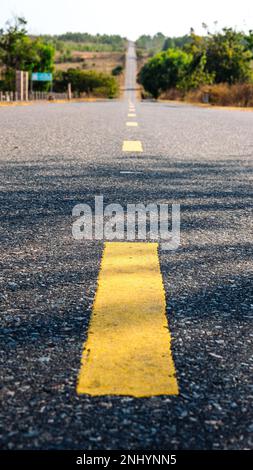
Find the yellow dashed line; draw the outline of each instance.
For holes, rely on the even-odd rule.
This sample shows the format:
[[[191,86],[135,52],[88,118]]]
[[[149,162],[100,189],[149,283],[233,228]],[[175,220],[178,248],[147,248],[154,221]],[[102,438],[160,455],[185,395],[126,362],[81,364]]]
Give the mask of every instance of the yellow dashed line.
[[[128,117],[136,117],[136,114],[134,113],[130,113],[129,112]]]
[[[138,125],[138,123],[136,122],[128,122],[127,121],[126,126],[131,127],[137,127]]]
[[[125,152],[143,152],[143,149],[141,141],[124,141],[123,144],[122,151]]]
[[[83,352],[81,369],[77,389],[78,394],[88,394],[93,396],[110,395],[119,395],[139,397],[144,397],[162,395],[177,395],[179,392],[171,350],[171,339],[165,312],[166,308],[163,284],[159,263],[157,243],[132,243],[106,243],[99,277],[98,288],[95,300],[87,341]]]

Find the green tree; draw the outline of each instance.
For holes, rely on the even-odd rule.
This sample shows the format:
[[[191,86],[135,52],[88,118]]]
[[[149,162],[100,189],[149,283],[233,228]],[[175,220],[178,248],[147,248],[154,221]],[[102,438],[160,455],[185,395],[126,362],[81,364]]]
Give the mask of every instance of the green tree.
[[[190,55],[183,51],[178,49],[168,49],[167,51],[157,54],[146,63],[141,70],[138,77],[139,84],[142,84],[146,91],[152,94],[153,97],[157,99],[162,92],[170,88],[176,87],[185,75],[187,69],[192,59]]]
[[[253,30],[250,30],[248,35],[246,35],[244,39],[245,39],[245,43],[248,48],[252,53],[253,51]]]
[[[121,65],[117,65],[117,66],[113,68],[112,73],[113,76],[118,76],[122,74],[123,72],[123,66]]]
[[[6,25],[8,29],[0,29],[0,58],[2,63],[8,68],[17,68],[20,60],[19,56],[17,56],[17,52],[20,48],[20,45],[24,42],[27,33],[26,28],[27,23],[25,19],[17,17],[15,18],[13,23],[9,21]]]
[[[195,88],[202,84],[223,83],[227,83],[232,84],[240,82],[244,83],[250,81],[252,77],[252,68],[251,63],[253,56],[252,51],[250,51],[250,44],[252,39],[251,34],[245,35],[230,28],[224,28],[222,31],[214,34],[208,33],[207,36],[197,36],[192,29],[190,36],[190,41],[184,45],[184,50],[192,55],[192,62],[188,70],[188,74],[184,81],[188,88]]]
[[[187,53],[191,55],[192,59],[187,68],[185,75],[181,80],[182,81],[178,84],[178,88],[187,91],[191,89],[196,89],[202,85],[210,85],[214,83],[215,77],[215,72],[210,72],[207,68],[207,58],[206,54],[207,42],[207,38],[202,36],[196,35],[193,29],[192,29],[187,41],[184,44],[183,48]],[[207,29],[207,25],[203,24],[204,29]]]
[[[24,18],[15,17],[13,21],[9,21],[5,30],[3,29],[0,30],[0,60],[5,69],[5,85],[8,90],[14,89],[15,81],[15,70],[22,70],[30,72],[52,72],[54,67],[54,49],[52,45],[44,43],[41,39],[32,39],[28,36],[26,28],[27,23]]]
[[[186,44],[190,42],[191,39],[189,35],[184,35],[186,36],[178,37],[170,37],[166,38],[163,45],[162,50],[165,51],[170,48],[179,48],[183,49]]]
[[[40,38],[47,43],[54,45],[57,51],[62,53],[66,46],[66,45],[73,50],[77,50],[84,51],[88,50],[93,51],[124,51],[126,46],[126,39],[118,35],[108,35],[104,34],[102,35],[98,34],[94,35],[87,33],[76,32],[76,33],[67,32],[67,33],[60,35],[44,35]]]
[[[201,56],[199,56],[197,61],[193,58],[189,66],[187,71],[180,81],[177,86],[180,89],[184,91],[188,91],[192,89],[196,89],[203,85],[213,85],[215,77],[215,73],[209,73],[206,69],[206,56],[204,52]]]
[[[208,37],[206,47],[206,68],[208,72],[215,75],[215,82],[220,83],[225,82],[230,84],[247,82],[252,80],[252,70],[251,63],[253,56],[252,51],[250,50],[244,34],[236,31],[231,28],[224,28],[222,32],[211,35],[210,33]]]
[[[136,42],[136,44],[137,48],[142,49],[149,51],[152,55],[162,50],[164,42],[165,42],[166,38],[161,32],[159,32],[153,36],[147,35],[143,35],[138,38]]]

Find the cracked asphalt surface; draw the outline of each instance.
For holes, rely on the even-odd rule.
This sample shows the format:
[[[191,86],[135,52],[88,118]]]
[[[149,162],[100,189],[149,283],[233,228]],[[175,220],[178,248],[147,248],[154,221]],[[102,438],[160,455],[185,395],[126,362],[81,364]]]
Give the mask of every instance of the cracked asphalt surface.
[[[154,449],[252,449],[253,440],[252,327],[252,195],[253,113],[195,107],[184,104],[164,103],[136,103],[139,128],[126,128],[127,100],[107,102],[52,104],[39,104],[26,107],[0,108],[0,152],[1,256],[0,260],[1,388],[0,444],[2,449]],[[102,397],[76,396],[76,385],[83,345],[86,338],[104,242],[94,241],[75,241],[72,237],[72,210],[75,204],[87,203],[94,207],[94,195],[103,195],[105,204],[164,202],[181,204],[181,247],[175,252],[160,251],[160,260],[166,293],[168,318],[173,340],[172,348],[181,395],[138,399],[127,397]],[[144,152],[138,155],[121,153],[122,143],[125,139],[141,140]]]

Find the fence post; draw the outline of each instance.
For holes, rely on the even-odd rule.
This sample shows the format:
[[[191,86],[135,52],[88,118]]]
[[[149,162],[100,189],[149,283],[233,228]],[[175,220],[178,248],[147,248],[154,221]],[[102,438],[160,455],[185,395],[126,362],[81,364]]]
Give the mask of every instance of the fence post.
[[[23,101],[24,97],[24,89],[23,76],[23,72],[21,71],[16,71],[16,90],[18,94],[18,100]]]
[[[67,95],[67,99],[70,100],[71,100],[72,96],[72,90],[71,83],[68,83]]]
[[[24,91],[23,89],[24,99],[26,101],[28,101],[29,98],[28,94],[29,90],[29,73],[27,72],[23,72],[23,85]]]

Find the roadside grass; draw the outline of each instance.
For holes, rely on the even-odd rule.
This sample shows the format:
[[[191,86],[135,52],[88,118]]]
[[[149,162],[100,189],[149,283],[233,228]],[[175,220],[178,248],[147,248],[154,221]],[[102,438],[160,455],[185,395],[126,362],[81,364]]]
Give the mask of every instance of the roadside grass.
[[[223,106],[246,107],[253,107],[253,84],[237,84],[231,85],[224,83],[214,85],[202,87],[200,89],[191,91],[186,94],[185,100],[191,102],[203,102],[203,96],[208,94],[209,98],[209,103],[215,105]]]
[[[231,85],[224,83],[212,85],[206,87],[206,85],[194,90],[191,90],[186,93],[175,88],[170,89],[160,95],[160,100],[174,100],[192,103],[207,104],[217,106],[230,107],[253,108],[253,84],[239,84]],[[204,97],[208,96],[208,102],[205,102]],[[148,98],[144,93],[143,98]]]

